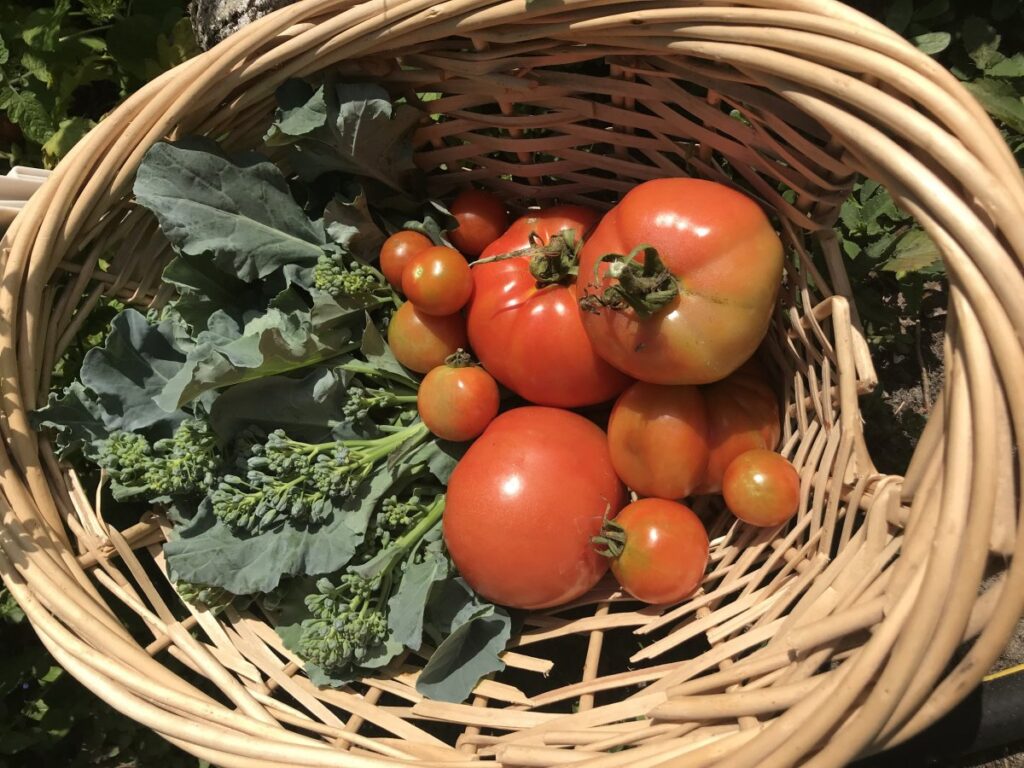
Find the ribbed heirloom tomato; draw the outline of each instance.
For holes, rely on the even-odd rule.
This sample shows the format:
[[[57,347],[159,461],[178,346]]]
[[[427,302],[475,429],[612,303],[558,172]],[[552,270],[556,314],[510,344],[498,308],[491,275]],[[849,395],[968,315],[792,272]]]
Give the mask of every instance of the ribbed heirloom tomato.
[[[625,501],[624,490],[612,467],[605,432],[582,416],[560,409],[530,406],[511,410],[499,415],[465,453],[450,477],[443,521],[444,539],[455,565],[470,586],[491,601],[514,608],[537,609],[561,604],[579,597],[595,585],[608,568],[608,560],[597,553],[590,540],[600,532],[606,516],[613,518]]]
[[[692,594],[701,583],[708,563],[709,541],[705,528],[695,513],[686,505],[663,499],[641,499],[626,506],[614,520],[608,521],[595,543],[600,552],[611,559],[611,568],[618,582],[637,599],[652,604],[664,604],[678,601]]]
[[[481,254],[482,259],[523,252],[523,255],[472,265],[475,288],[467,313],[469,341],[484,367],[501,383],[532,403],[562,407],[576,407],[608,401],[628,385],[630,379],[603,360],[595,351],[583,327],[574,289],[575,247],[600,217],[597,211],[582,206],[562,205],[535,212],[519,219]]]
[[[782,245],[766,216],[753,200],[722,184],[697,179],[665,178],[646,182],[633,188],[602,220],[581,251],[577,291],[584,305],[583,322],[595,350],[612,365],[639,380],[661,384],[704,384],[724,378],[751,356],[766,333],[782,275]]]

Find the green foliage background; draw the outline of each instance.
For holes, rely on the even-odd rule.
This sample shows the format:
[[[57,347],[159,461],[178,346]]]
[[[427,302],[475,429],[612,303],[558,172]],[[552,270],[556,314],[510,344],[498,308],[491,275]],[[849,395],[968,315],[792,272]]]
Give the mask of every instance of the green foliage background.
[[[51,167],[107,112],[147,81],[197,51],[181,0],[57,0],[50,5],[34,0],[0,0],[0,173],[15,164]],[[862,402],[874,457],[882,470],[897,471],[904,466],[927,410],[929,373],[933,385],[942,374],[938,350],[946,297],[941,265],[935,247],[879,186],[870,181],[859,184],[843,208],[838,228],[854,285],[858,286],[858,306],[879,366],[881,388]],[[196,766],[198,761],[178,751],[151,732],[109,709],[56,666],[6,592],[0,599],[0,768],[28,765],[119,768]],[[980,101],[996,121],[1009,145],[1024,165],[1024,4],[1019,0],[855,0],[851,4],[883,21],[949,68]]]

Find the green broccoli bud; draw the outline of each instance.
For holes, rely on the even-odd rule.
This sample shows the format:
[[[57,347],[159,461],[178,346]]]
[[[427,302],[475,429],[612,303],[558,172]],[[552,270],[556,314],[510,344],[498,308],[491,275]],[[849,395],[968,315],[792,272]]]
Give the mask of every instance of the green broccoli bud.
[[[181,423],[170,438],[161,439],[152,444],[141,434],[122,431],[115,432],[108,438],[98,442],[96,462],[110,477],[115,498],[122,499],[143,494],[150,500],[170,495],[181,495],[202,493],[212,484],[221,462],[214,433],[205,420],[190,418]]]
[[[399,447],[422,440],[426,434],[425,426],[419,423],[375,439],[354,439],[312,444],[291,439],[281,429],[268,434],[262,443],[251,443],[243,472],[224,476],[209,496],[213,514],[237,528],[253,533],[260,533],[280,526],[287,520],[302,524],[321,524],[330,518],[343,499],[368,477],[378,463]]]
[[[407,562],[415,558],[420,544],[431,530],[440,524],[444,506],[444,495],[438,495],[429,505],[413,504],[422,514],[413,526],[369,561],[341,575],[336,582],[325,578],[317,582],[317,592],[306,597],[305,603],[312,616],[302,621],[298,653],[305,660],[318,666],[329,674],[343,675],[382,653],[389,634],[388,617],[388,601],[398,588]]]
[[[206,608],[213,611],[219,611],[231,604],[236,599],[235,595],[221,588],[203,584],[185,581],[178,581],[174,586],[180,597],[190,604]]]
[[[379,295],[386,299],[389,290],[381,273],[369,265],[355,261],[347,264],[340,254],[324,251],[320,256],[314,269],[314,287],[329,294],[336,299],[343,296],[363,298],[364,299]]]
[[[374,389],[360,386],[351,386],[346,393],[346,399],[342,407],[344,415],[350,419],[367,418],[372,411],[377,411],[416,404],[417,398],[416,394],[400,395],[386,389],[378,388]]]

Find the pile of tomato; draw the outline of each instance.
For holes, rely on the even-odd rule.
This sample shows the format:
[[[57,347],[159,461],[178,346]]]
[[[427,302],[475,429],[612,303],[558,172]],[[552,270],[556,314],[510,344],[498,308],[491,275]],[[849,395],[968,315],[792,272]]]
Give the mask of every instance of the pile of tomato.
[[[401,231],[385,241],[380,256],[381,271],[406,298],[388,326],[389,345],[399,362],[424,376],[417,396],[420,415],[427,428],[443,439],[472,442],[450,477],[443,526],[445,542],[463,578],[484,597],[507,606],[534,610],[570,602],[590,590],[610,567],[622,587],[639,600],[660,605],[679,601],[698,589],[708,564],[709,540],[702,521],[683,501],[692,495],[721,493],[729,510],[749,525],[779,526],[798,510],[800,486],[796,469],[777,452],[781,419],[776,395],[754,355],[768,329],[782,277],[784,249],[760,206],[733,188],[704,180],[669,178],[640,183],[606,214],[579,205],[554,205],[509,222],[504,203],[491,193],[471,189],[459,195],[450,209],[458,222],[450,237],[455,248],[436,246],[419,232]],[[501,386],[523,404],[502,411]]]

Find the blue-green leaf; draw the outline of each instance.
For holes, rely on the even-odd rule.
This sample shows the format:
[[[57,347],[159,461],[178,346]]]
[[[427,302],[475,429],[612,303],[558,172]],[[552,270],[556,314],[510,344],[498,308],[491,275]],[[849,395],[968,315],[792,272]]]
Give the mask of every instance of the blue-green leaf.
[[[380,471],[343,503],[327,524],[314,527],[297,527],[289,522],[273,530],[253,536],[242,535],[214,516],[207,501],[203,502],[196,516],[184,526],[178,529],[164,546],[168,567],[175,579],[195,582],[223,588],[234,594],[266,593],[276,588],[286,576],[327,574],[339,570],[347,564],[363,541],[371,514],[379,499],[389,491],[394,481],[388,473]]]
[[[134,188],[137,201],[155,214],[165,235],[180,252],[194,256],[210,254],[219,268],[247,282],[264,278],[288,264],[314,265],[327,239],[321,223],[310,221],[293,198],[281,173],[271,162],[253,152],[227,158],[212,141],[202,139],[191,139],[174,144],[159,142],[147,152],[139,169]]]
[[[129,309],[120,313],[112,322],[110,332],[103,346],[93,348],[85,355],[80,375],[81,383],[98,397],[107,428],[134,431],[156,427],[169,431],[183,416],[176,403],[165,409],[156,402],[170,381],[176,377],[185,364],[185,357],[173,344],[173,329],[166,324],[152,326],[137,310]]]
[[[319,369],[300,379],[282,376],[273,376],[239,384],[226,390],[213,404],[210,414],[210,422],[218,437],[228,443],[240,432],[249,427],[256,426],[268,432],[281,428],[293,439],[314,443],[330,439],[333,425],[342,419],[342,407],[345,397],[345,383],[333,370]]]
[[[240,327],[237,321],[219,310],[210,317],[207,329],[197,335],[184,363],[158,396],[157,402],[167,410],[178,408],[205,391],[302,368],[332,358],[350,348],[351,330],[339,325],[319,335],[307,312],[296,311],[288,313],[272,308]]]
[[[432,598],[432,611],[429,619],[435,632],[444,637],[421,672],[416,686],[419,693],[434,699],[455,702],[465,701],[482,676],[504,669],[504,663],[498,656],[504,650],[511,636],[511,619],[506,611],[483,601],[460,579],[446,582],[436,597]]]

